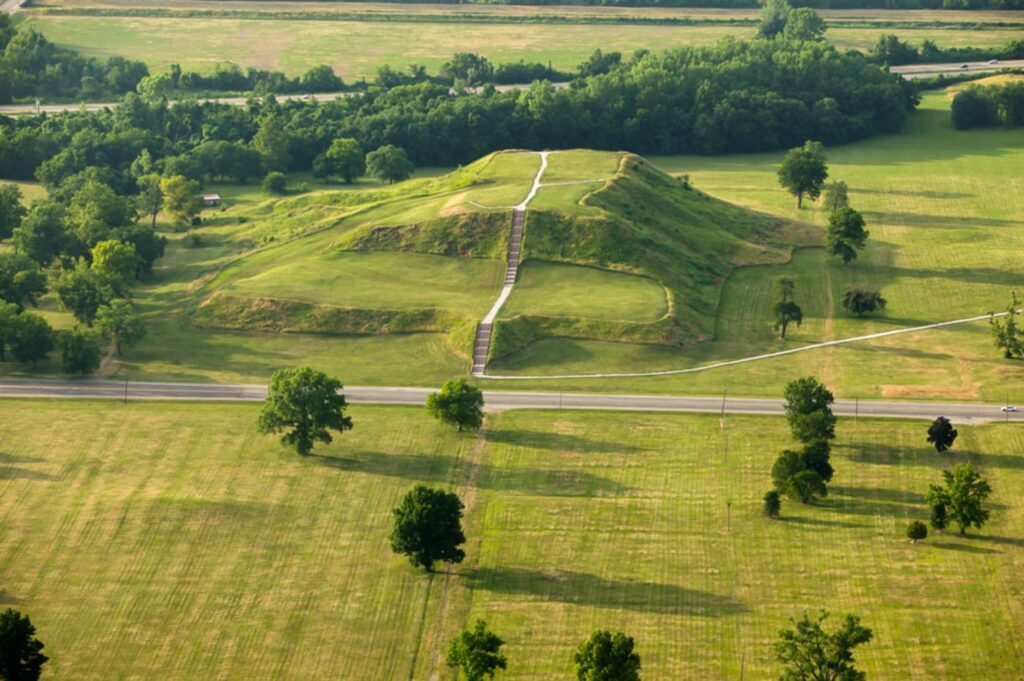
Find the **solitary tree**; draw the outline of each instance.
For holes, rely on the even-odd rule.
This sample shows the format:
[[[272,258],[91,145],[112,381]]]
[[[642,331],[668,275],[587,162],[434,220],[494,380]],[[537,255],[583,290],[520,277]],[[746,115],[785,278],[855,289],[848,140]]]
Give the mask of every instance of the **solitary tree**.
[[[445,423],[456,426],[460,432],[465,428],[479,429],[483,421],[483,396],[481,390],[462,379],[448,381],[444,383],[439,393],[434,393],[428,396],[426,406],[428,413]]]
[[[451,643],[446,654],[446,665],[460,669],[466,681],[483,681],[485,677],[493,678],[497,670],[507,668],[507,659],[500,651],[504,641],[488,629],[484,620],[477,620],[472,630],[464,629]]]
[[[277,171],[273,171],[266,174],[261,184],[262,191],[270,194],[281,195],[287,193],[287,177],[281,172]]]
[[[764,503],[763,508],[765,516],[771,519],[779,518],[781,507],[781,499],[779,493],[774,490],[766,492],[763,498]]]
[[[15,228],[19,227],[28,212],[22,203],[22,194],[20,188],[16,185],[11,183],[0,185],[0,240],[11,237]]]
[[[943,470],[944,485],[930,485],[925,501],[931,506],[944,505],[947,518],[959,526],[961,534],[965,534],[967,529],[972,526],[981,529],[989,517],[989,511],[981,507],[991,492],[991,487],[969,463],[964,463],[955,467],[953,471]]]
[[[927,527],[923,522],[915,520],[909,523],[906,532],[907,537],[911,540],[911,542],[916,544],[918,541],[926,538],[928,533]]]
[[[1019,311],[1020,301],[1014,291],[1012,297],[1012,302],[1008,309],[1004,320],[1000,321],[993,316],[990,320],[991,330],[995,344],[1004,353],[1004,357],[1008,359],[1015,357],[1024,356],[1024,330],[1018,325],[1017,318]]]
[[[794,437],[805,443],[821,440],[830,440],[835,438],[834,428],[836,419],[830,408],[834,401],[834,395],[814,377],[804,377],[790,382],[786,387],[784,393],[786,415]]]
[[[634,639],[621,632],[613,633],[603,630],[594,632],[587,640],[580,644],[575,654],[576,674],[577,681],[640,681],[641,659],[634,651]]]
[[[944,503],[937,503],[931,506],[930,518],[929,520],[930,524],[936,531],[941,533],[946,527],[948,523],[946,512],[946,508]]]
[[[790,10],[786,18],[783,34],[786,39],[800,41],[816,41],[822,39],[827,29],[825,21],[812,8],[804,7]]]
[[[802,201],[805,194],[813,200],[819,196],[823,184],[828,175],[822,143],[808,140],[803,146],[791,149],[786,155],[778,172],[780,184],[792,194],[797,197],[798,208],[802,208]]]
[[[849,206],[848,189],[846,182],[841,180],[828,183],[824,187],[823,207],[830,213]]]
[[[141,318],[134,310],[131,303],[125,299],[115,299],[98,308],[95,322],[97,327],[103,335],[113,340],[117,355],[121,356],[124,351],[133,347],[145,337],[146,330]]]
[[[373,176],[383,181],[390,183],[407,179],[411,176],[414,166],[408,158],[404,149],[388,144],[368,153],[365,159],[367,171]]]
[[[60,333],[60,341],[62,352],[62,372],[69,375],[80,374],[86,375],[94,373],[101,365],[101,350],[90,334],[77,328]]]
[[[829,615],[822,609],[816,619],[811,619],[805,611],[800,621],[792,620],[795,628],[781,630],[779,634],[781,640],[773,645],[776,659],[785,666],[781,681],[863,681],[865,674],[854,667],[853,649],[857,646],[873,639],[871,630],[860,625],[860,618],[848,614],[839,629],[831,633],[825,631],[822,625]]]
[[[465,82],[469,86],[490,80],[494,71],[492,64],[486,58],[474,53],[461,52],[456,54],[448,61],[442,65],[440,74],[444,77]]]
[[[942,452],[950,448],[953,444],[958,434],[958,432],[947,418],[939,416],[933,422],[928,429],[928,434],[927,441],[933,444],[938,452]]]
[[[842,300],[843,308],[856,316],[861,317],[878,309],[884,309],[888,303],[877,290],[859,284],[847,287],[844,292]]]
[[[136,206],[140,213],[150,217],[151,228],[155,230],[157,216],[163,206],[164,198],[161,188],[161,177],[153,172],[139,177],[136,181],[139,188],[139,193],[136,197]]]
[[[857,258],[857,251],[863,248],[870,233],[865,228],[865,222],[860,213],[847,206],[838,210],[831,214],[826,234],[826,249],[829,254],[842,257],[844,265]]]
[[[799,305],[794,302],[795,282],[791,277],[779,276],[773,280],[774,303],[772,308],[774,321],[774,329],[780,332],[780,338],[785,339],[787,329],[790,323],[794,322],[799,326],[802,322],[802,310]]]
[[[12,608],[8,608],[0,614],[0,679],[7,681],[36,681],[40,676],[42,667],[49,658],[41,652],[45,645],[35,637],[36,631],[29,618]]]
[[[463,505],[456,494],[418,484],[403,498],[400,505],[393,510],[394,524],[390,538],[393,552],[407,555],[411,563],[430,572],[435,562],[461,563],[466,554],[459,546],[466,541],[461,526]]]
[[[330,429],[341,432],[352,429],[352,419],[344,414],[347,407],[345,396],[340,392],[343,386],[339,381],[309,367],[276,370],[271,379],[266,400],[258,421],[258,428],[263,434],[283,432],[282,443],[293,448],[300,454],[305,455],[311,452],[314,442],[331,443]]]

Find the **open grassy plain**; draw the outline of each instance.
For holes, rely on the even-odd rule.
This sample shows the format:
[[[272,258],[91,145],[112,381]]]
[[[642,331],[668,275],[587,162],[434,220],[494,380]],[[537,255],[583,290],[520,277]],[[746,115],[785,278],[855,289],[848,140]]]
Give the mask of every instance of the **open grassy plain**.
[[[130,16],[131,8],[120,4],[105,6],[110,16],[49,15],[45,9],[22,12],[19,20],[36,28],[53,41],[89,55],[105,57],[117,55],[145,61],[157,73],[176,63],[188,70],[209,72],[219,63],[231,62],[298,75],[316,65],[328,63],[348,82],[374,78],[378,67],[387,65],[400,70],[417,63],[434,72],[456,52],[478,52],[496,63],[520,61],[550,63],[557,69],[572,70],[596,49],[630,54],[636,50],[712,44],[725,37],[745,38],[754,35],[753,12],[746,10],[658,10],[610,8],[556,9],[556,15],[575,16],[571,24],[550,23],[551,10],[544,8],[499,8],[472,6],[462,12],[485,13],[480,21],[451,25],[457,11],[452,5],[439,8],[408,6],[371,6],[371,16],[349,20],[295,20],[303,11],[328,12],[339,5],[301,4],[290,10],[271,3],[257,3],[264,18],[185,16]],[[1019,36],[1024,23],[1023,12],[977,13],[925,12],[915,15],[897,11],[892,18],[872,11],[860,18],[840,13],[824,14],[834,24],[827,35],[839,48],[869,50],[883,33],[892,33],[917,45],[927,39],[942,47],[998,47]],[[649,24],[651,17],[688,17],[699,21],[752,23],[698,23],[686,25]],[[445,21],[429,22],[429,12],[446,14]],[[90,3],[61,3],[69,9],[95,6]],[[343,11],[367,12],[361,5],[345,5]],[[537,17],[537,23],[523,23],[525,10]],[[288,11],[288,17],[275,16],[275,11]],[[629,15],[641,18],[637,23],[629,23]],[[417,20],[400,21],[408,13]],[[603,23],[607,19],[622,23]]]
[[[773,456],[790,443],[782,418],[730,417],[723,432],[716,416],[513,411],[489,416],[481,439],[441,427],[418,409],[355,407],[355,429],[305,459],[254,433],[257,405],[4,401],[0,436],[0,604],[29,612],[51,659],[46,674],[54,678],[358,679],[454,678],[441,662],[443,648],[458,629],[482,617],[507,641],[508,680],[567,679],[574,647],[595,628],[621,629],[636,637],[646,679],[769,678],[779,673],[769,654],[776,632],[803,609],[859,614],[876,639],[857,650],[858,665],[872,678],[984,680],[1013,677],[1024,662],[1017,624],[1024,619],[1024,455],[1024,431],[1003,425],[964,426],[954,451],[940,456],[925,446],[923,422],[840,421],[833,459],[836,471],[830,496],[813,507],[785,503],[782,521],[765,521],[759,507]],[[417,481],[456,489],[466,504],[467,560],[450,574],[427,575],[388,551],[390,508]],[[951,533],[912,546],[902,535],[908,520],[927,517],[922,494],[946,466],[966,459],[979,467],[994,487],[991,524],[963,539]]]

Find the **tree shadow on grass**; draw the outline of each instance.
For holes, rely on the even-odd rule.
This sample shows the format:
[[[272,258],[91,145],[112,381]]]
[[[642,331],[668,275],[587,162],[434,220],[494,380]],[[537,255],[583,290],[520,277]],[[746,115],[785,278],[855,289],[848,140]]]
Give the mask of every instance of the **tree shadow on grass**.
[[[48,473],[34,470],[17,466],[12,464],[23,464],[42,463],[47,460],[38,457],[13,455],[0,452],[0,480],[26,480],[53,481],[58,479],[57,477]]]
[[[891,189],[887,190],[883,190],[863,188],[850,188],[851,192],[866,194],[893,195],[917,197],[933,199],[955,199],[970,198],[974,196],[973,194],[962,192],[928,191],[920,191],[898,190]]]
[[[0,588],[0,604],[11,605],[17,605],[22,603],[25,600],[16,596],[15,596],[4,589]]]
[[[644,451],[640,448],[626,443],[597,441],[574,435],[530,430],[503,429],[495,431],[486,431],[486,439],[491,442],[530,448],[569,452],[622,453],[631,453]]]
[[[927,543],[933,547],[941,550],[945,550],[977,554],[997,554],[1002,552],[982,547],[963,544],[931,541]]]
[[[861,211],[868,224],[876,224],[883,223],[914,227],[968,229],[976,227],[1009,227],[1017,225],[1019,221],[978,217],[962,217],[917,213],[890,211]]]
[[[791,523],[797,525],[802,525],[837,528],[855,529],[859,529],[867,527],[865,524],[816,518],[793,516],[786,515],[777,519],[785,523]]]
[[[546,496],[586,497],[622,495],[630,491],[629,487],[615,481],[588,473],[570,469],[532,469],[500,468],[478,463],[479,470],[474,485],[479,488]],[[419,482],[447,483],[452,479],[451,468],[460,464],[451,457],[428,454],[409,455],[366,451],[359,451],[343,457],[315,455],[309,457],[321,465],[339,470],[406,479]]]
[[[840,486],[834,485],[829,488],[830,494],[835,495],[880,501],[910,504],[925,504],[924,494],[900,490],[861,487],[857,486]]]
[[[981,453],[959,450],[955,448],[939,454],[932,447],[902,447],[881,443],[870,444],[840,444],[835,446],[836,450],[849,450],[848,458],[854,462],[885,465],[924,465],[950,470],[960,463],[967,462],[982,470],[986,468],[1000,468],[1024,470],[1024,455]],[[941,413],[941,407],[937,407],[936,411]]]
[[[986,542],[999,545],[1016,547],[1020,548],[1024,548],[1024,538],[997,536],[999,535],[971,534],[969,533],[964,535],[959,535],[963,539],[973,542]]]
[[[545,572],[520,568],[476,568],[466,575],[472,582],[474,588],[499,593],[528,596],[536,599],[649,613],[698,615],[716,617],[748,612],[749,608],[735,599],[708,592],[673,585],[648,582],[611,580],[593,574],[570,571]]]

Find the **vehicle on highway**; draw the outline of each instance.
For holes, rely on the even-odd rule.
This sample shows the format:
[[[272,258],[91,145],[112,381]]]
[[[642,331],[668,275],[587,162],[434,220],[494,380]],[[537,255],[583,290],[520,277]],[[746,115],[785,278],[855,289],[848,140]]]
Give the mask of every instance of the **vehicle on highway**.
[[[967,64],[963,64],[958,68],[963,69],[968,69],[969,67],[969,65]]]
[[[1017,406],[1011,405],[1008,405],[1001,407],[1001,411],[1004,412],[1017,412],[1018,410]]]
[[[997,59],[992,59],[988,61],[987,64],[991,65],[995,65],[999,63],[999,60]]]

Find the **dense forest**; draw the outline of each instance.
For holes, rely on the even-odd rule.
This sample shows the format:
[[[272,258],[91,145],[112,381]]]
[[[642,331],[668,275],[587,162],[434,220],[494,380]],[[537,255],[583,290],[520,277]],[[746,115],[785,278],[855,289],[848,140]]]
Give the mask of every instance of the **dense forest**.
[[[282,169],[309,170],[315,158],[337,138],[355,138],[366,151],[388,144],[400,146],[417,165],[456,165],[503,147],[626,149],[640,153],[699,153],[752,152],[791,147],[811,138],[833,145],[900,129],[916,98],[909,83],[883,72],[858,53],[841,53],[825,42],[780,39],[724,42],[712,47],[680,49],[658,54],[639,53],[629,60],[597,58],[593,75],[575,80],[571,88],[559,89],[540,81],[524,91],[498,92],[489,87],[478,93],[453,94],[448,86],[427,81],[387,88],[373,87],[362,93],[325,103],[253,99],[247,107],[191,102],[168,105],[164,99],[129,94],[111,111],[89,114],[75,113],[0,121],[0,170],[6,178],[42,180],[50,189],[89,166],[99,166],[112,176],[109,184],[124,193],[133,190],[126,169],[144,149],[155,160],[180,166],[179,174],[198,177],[205,173],[192,152],[206,142],[222,141],[238,146],[258,143],[259,134],[271,135],[287,148]]]

